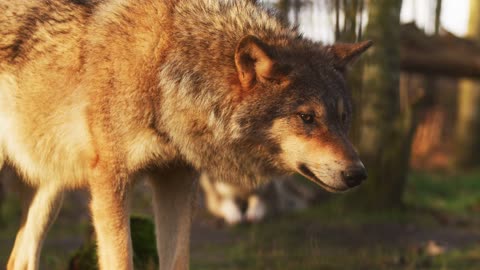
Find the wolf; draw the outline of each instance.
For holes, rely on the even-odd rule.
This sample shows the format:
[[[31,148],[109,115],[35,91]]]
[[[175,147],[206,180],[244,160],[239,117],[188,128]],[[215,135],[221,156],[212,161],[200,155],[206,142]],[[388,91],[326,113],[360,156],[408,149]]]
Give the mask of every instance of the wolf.
[[[326,46],[303,37],[298,31],[252,1],[176,0],[72,0],[16,1],[0,0],[0,153],[0,164],[14,168],[29,191],[23,204],[27,205],[6,269],[37,269],[42,242],[62,203],[62,195],[66,190],[87,187],[91,197],[90,208],[97,239],[100,269],[132,269],[132,251],[129,233],[129,211],[130,191],[137,178],[147,177],[152,187],[158,249],[161,269],[187,269],[189,264],[189,238],[193,203],[197,186],[198,170],[218,179],[235,179],[235,184],[255,184],[273,176],[298,172],[331,192],[341,192],[358,185],[366,178],[366,171],[347,136],[352,111],[351,100],[344,76],[349,64],[371,45],[371,41]]]
[[[256,188],[236,185],[231,182],[220,181],[217,179],[213,179],[204,173],[200,174],[200,185],[204,193],[206,209],[214,216],[222,220],[229,225],[234,225],[247,222],[252,223],[260,222],[266,218],[285,212],[297,211],[305,209],[312,204],[318,196],[318,192],[303,185],[293,176],[278,177],[270,180]]]

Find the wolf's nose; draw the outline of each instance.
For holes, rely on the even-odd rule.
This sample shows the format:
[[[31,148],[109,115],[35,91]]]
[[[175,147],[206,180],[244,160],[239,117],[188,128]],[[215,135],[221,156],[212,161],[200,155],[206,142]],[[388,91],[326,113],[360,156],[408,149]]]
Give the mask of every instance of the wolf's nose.
[[[366,180],[367,176],[367,174],[365,168],[361,167],[353,167],[355,168],[350,168],[345,171],[341,172],[344,180],[348,187],[352,188],[353,187],[360,185],[362,181]]]

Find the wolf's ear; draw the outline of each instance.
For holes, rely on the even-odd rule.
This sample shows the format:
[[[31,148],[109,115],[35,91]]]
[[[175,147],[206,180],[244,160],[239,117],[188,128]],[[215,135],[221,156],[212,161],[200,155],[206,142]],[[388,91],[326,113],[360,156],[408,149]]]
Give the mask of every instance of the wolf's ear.
[[[359,56],[372,46],[373,42],[369,40],[365,41],[356,43],[339,43],[326,47],[329,53],[333,54],[334,58],[334,63],[335,67],[341,70],[345,70],[349,66],[355,62],[359,57]]]
[[[289,69],[285,66],[280,65],[273,56],[272,49],[257,37],[251,35],[247,35],[241,39],[237,46],[235,53],[235,63],[240,82],[243,88],[249,88],[259,81],[263,82],[268,81],[279,80],[288,73]]]

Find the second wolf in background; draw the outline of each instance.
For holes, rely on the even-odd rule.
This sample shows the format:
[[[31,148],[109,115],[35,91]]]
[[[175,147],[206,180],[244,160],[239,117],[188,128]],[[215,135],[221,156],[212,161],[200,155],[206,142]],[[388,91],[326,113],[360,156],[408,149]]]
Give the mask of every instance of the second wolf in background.
[[[302,210],[311,205],[318,195],[317,191],[309,188],[305,185],[301,183],[293,176],[277,177],[257,188],[245,187],[240,186],[230,183],[216,180],[203,173],[200,177],[200,182],[205,198],[205,204],[208,211],[213,215],[231,225],[247,222],[259,222],[267,218],[281,213]]]

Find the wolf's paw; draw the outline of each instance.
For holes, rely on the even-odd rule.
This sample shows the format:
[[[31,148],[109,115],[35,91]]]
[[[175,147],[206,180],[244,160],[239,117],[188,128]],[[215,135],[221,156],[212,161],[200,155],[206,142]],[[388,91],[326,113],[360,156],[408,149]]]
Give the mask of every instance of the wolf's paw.
[[[261,200],[257,195],[253,195],[249,197],[248,202],[248,208],[246,213],[246,217],[249,222],[258,222],[264,219],[267,213],[267,207],[263,200]]]
[[[233,200],[229,199],[225,199],[221,204],[220,208],[220,212],[221,212],[224,219],[228,224],[232,225],[237,224],[243,221],[243,217],[241,211],[239,207]]]

